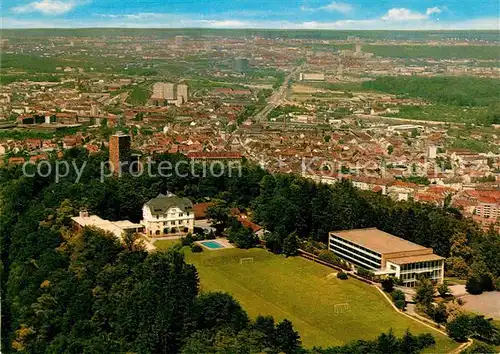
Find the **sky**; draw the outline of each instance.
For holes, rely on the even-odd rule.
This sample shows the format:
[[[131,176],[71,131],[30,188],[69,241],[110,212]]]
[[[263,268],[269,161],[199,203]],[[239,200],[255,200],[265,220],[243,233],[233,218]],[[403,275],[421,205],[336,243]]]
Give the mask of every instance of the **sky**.
[[[1,28],[42,28],[103,27],[168,28],[198,27],[215,28],[262,28],[295,29],[384,30],[402,29],[411,30],[450,29],[487,29],[500,30],[500,0],[293,0],[2,0],[1,11]]]

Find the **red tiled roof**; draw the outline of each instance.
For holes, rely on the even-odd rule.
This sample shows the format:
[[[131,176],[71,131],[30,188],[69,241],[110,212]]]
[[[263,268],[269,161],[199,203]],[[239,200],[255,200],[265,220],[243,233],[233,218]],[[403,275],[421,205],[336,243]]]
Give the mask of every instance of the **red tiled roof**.
[[[239,217],[238,219],[243,226],[247,228],[251,228],[254,233],[257,232],[263,228],[261,226],[254,223],[247,219]]]
[[[418,187],[418,185],[414,183],[406,182],[398,180],[396,180],[390,185],[392,186],[403,187],[410,188],[414,188]]]
[[[189,152],[186,156],[191,159],[241,159],[242,155],[238,152]]]
[[[195,218],[196,219],[202,219],[206,218],[206,213],[208,208],[214,205],[214,203],[212,202],[206,202],[204,203],[198,203],[193,205],[193,210]]]
[[[485,196],[480,196],[478,199],[478,200],[480,203],[495,204],[497,203],[497,199],[493,197]]]
[[[9,163],[10,164],[20,164],[25,162],[25,158],[23,157],[11,157],[11,159],[10,157],[8,161]]]

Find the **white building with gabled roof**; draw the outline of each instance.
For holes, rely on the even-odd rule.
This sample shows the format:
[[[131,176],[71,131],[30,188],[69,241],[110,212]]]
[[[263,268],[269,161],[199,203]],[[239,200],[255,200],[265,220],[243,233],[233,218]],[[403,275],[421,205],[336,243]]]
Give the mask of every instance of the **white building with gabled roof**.
[[[146,234],[151,237],[168,236],[181,236],[194,231],[194,214],[192,202],[187,198],[182,198],[168,192],[167,195],[160,194],[143,205],[143,218],[140,224],[144,225]]]

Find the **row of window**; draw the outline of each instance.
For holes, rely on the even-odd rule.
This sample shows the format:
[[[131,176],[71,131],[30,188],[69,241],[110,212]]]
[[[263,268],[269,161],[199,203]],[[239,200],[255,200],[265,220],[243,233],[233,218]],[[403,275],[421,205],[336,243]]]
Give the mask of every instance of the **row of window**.
[[[156,230],[154,233],[155,235],[170,234],[168,233],[176,234],[181,232],[186,233],[190,230],[186,227],[180,228],[172,227],[174,228],[168,228],[168,227],[163,229],[163,234],[160,230]],[[149,234],[152,235],[153,235],[153,231],[151,230],[149,230]]]
[[[376,269],[360,261],[358,261],[344,254],[341,254],[334,251],[334,253],[340,257],[341,257],[350,263],[368,269]]]
[[[376,262],[366,259],[365,256],[356,251],[356,253],[341,247],[332,243],[330,243],[330,248],[333,252],[341,257],[347,258],[350,260],[354,260],[358,262],[361,262],[364,267],[368,267],[372,269],[379,269],[380,267],[380,262]]]
[[[190,225],[192,221],[188,220],[172,220],[174,221],[170,221],[160,222],[158,223],[154,222],[154,224],[158,225],[158,224],[163,227],[179,225]]]
[[[342,249],[345,249],[356,254],[362,255],[366,258],[378,264],[382,263],[381,262],[381,258],[377,256],[374,256],[373,253],[367,254],[367,251],[359,247],[348,244],[344,244],[346,243],[344,240],[340,239],[332,239],[334,240],[330,240],[330,245],[334,244],[338,247]]]
[[[330,238],[336,241],[340,241],[345,244],[350,245],[358,249],[360,249],[366,252],[375,256],[376,256],[379,260],[381,256],[380,254],[369,249],[352,242],[344,239],[335,235],[331,235]]]
[[[193,216],[189,213],[173,213],[169,214],[166,214],[162,216],[161,217],[171,218],[182,217],[187,216],[185,217]],[[158,213],[156,216],[156,219],[159,219],[160,217],[160,216]]]
[[[428,261],[420,262],[405,264],[401,265],[400,268],[401,272],[414,270],[428,268],[441,268],[443,260],[435,260],[433,261]]]
[[[412,281],[417,279],[420,275],[424,275],[429,278],[436,279],[441,277],[441,270],[434,270],[434,271],[418,273],[405,273],[400,275],[400,279],[404,280],[402,281],[412,280]]]

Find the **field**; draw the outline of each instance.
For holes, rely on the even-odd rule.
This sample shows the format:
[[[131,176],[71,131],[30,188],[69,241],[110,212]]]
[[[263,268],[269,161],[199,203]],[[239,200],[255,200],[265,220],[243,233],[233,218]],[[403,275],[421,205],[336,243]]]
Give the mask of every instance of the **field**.
[[[446,337],[395,312],[377,291],[367,284],[351,279],[343,281],[331,276],[327,277],[333,270],[298,257],[287,258],[275,255],[260,249],[247,250],[231,249],[196,254],[186,251],[187,261],[194,264],[199,272],[202,291],[224,291],[232,294],[252,317],[259,315],[271,315],[278,319],[288,318],[300,332],[304,347],[340,345],[356,339],[373,339],[382,332],[391,328],[400,336],[408,327],[413,333],[432,332],[437,341],[436,347],[429,348],[429,352],[448,352],[457,346]],[[335,311],[335,304],[348,304],[348,311]],[[254,257],[254,263],[240,264],[239,259],[246,257]]]
[[[181,244],[181,242],[179,239],[175,239],[173,240],[159,240],[154,242],[154,246],[158,248],[159,249],[165,250],[175,246]]]

